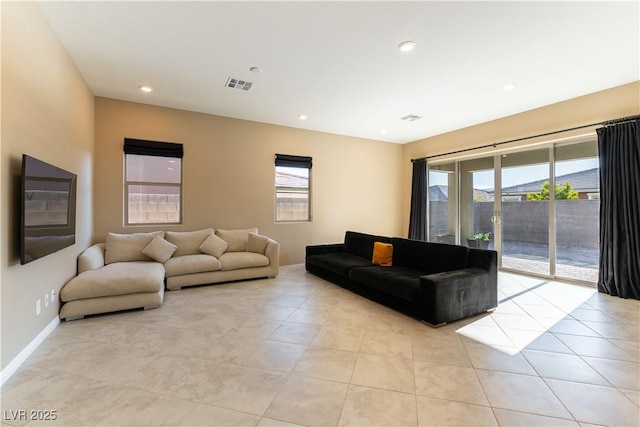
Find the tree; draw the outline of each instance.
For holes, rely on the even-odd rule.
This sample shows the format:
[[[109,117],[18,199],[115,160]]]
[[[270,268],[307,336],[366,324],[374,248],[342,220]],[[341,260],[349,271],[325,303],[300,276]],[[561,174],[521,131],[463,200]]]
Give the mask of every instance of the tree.
[[[555,200],[578,200],[579,196],[578,192],[574,191],[572,186],[569,181],[566,181],[561,187],[560,184],[555,184]],[[550,200],[550,185],[549,181],[546,181],[542,184],[540,192],[536,193],[531,193],[527,194],[526,199],[528,201],[533,201]]]

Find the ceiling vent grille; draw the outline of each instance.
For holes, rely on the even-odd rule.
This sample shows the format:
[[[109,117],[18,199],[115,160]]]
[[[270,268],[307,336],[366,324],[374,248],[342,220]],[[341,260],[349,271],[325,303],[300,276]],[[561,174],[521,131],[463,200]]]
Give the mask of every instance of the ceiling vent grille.
[[[226,84],[226,87],[238,89],[245,91],[247,91],[252,88],[252,83],[247,81],[235,78],[229,77]]]
[[[423,117],[419,116],[410,114],[400,118],[404,121],[408,121],[412,122],[420,119]]]

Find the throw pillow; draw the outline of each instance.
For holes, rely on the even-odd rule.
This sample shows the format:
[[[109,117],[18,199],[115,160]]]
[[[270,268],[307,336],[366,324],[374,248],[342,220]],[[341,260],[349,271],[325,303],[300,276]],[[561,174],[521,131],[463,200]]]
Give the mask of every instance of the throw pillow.
[[[164,237],[164,231],[157,231],[146,233],[134,233],[124,234],[108,233],[105,245],[105,264],[117,262],[144,261],[148,261],[152,259],[141,252],[151,241],[156,236]]]
[[[373,256],[372,263],[376,265],[385,266],[392,266],[393,245],[388,243],[374,242]]]
[[[246,251],[255,253],[264,254],[268,243],[268,237],[264,236],[254,233],[249,233],[246,247]]]
[[[142,251],[143,254],[151,258],[160,263],[165,263],[173,255],[177,248],[175,245],[167,241],[159,236],[155,236],[151,241]]]
[[[249,233],[253,233],[257,234],[258,232],[257,228],[253,228],[251,229],[225,230],[220,229],[216,229],[215,233],[221,238],[229,244],[227,252],[241,252],[246,251],[246,247],[248,240]]]
[[[199,247],[199,250],[204,253],[212,256],[218,258],[227,250],[228,246],[227,242],[222,239],[214,234],[212,232]]]
[[[165,235],[166,240],[178,247],[174,255],[175,256],[196,255],[201,254],[199,247],[209,235],[213,233],[213,229],[210,228],[200,230],[187,232],[181,232],[167,231]]]

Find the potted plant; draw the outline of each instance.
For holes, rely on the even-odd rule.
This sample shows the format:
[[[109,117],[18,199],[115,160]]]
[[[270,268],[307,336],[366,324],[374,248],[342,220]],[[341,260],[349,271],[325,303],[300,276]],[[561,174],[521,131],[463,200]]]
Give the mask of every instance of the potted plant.
[[[471,248],[487,249],[491,240],[491,232],[485,232],[483,233],[475,233],[472,237],[467,239],[468,246]]]

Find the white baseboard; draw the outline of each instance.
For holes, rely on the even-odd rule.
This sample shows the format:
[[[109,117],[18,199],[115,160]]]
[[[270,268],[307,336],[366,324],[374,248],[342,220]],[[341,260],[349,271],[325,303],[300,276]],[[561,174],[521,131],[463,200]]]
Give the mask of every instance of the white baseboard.
[[[0,387],[2,387],[5,383],[19,368],[38,347],[51,333],[60,323],[60,319],[57,315],[21,352],[0,372]]]

